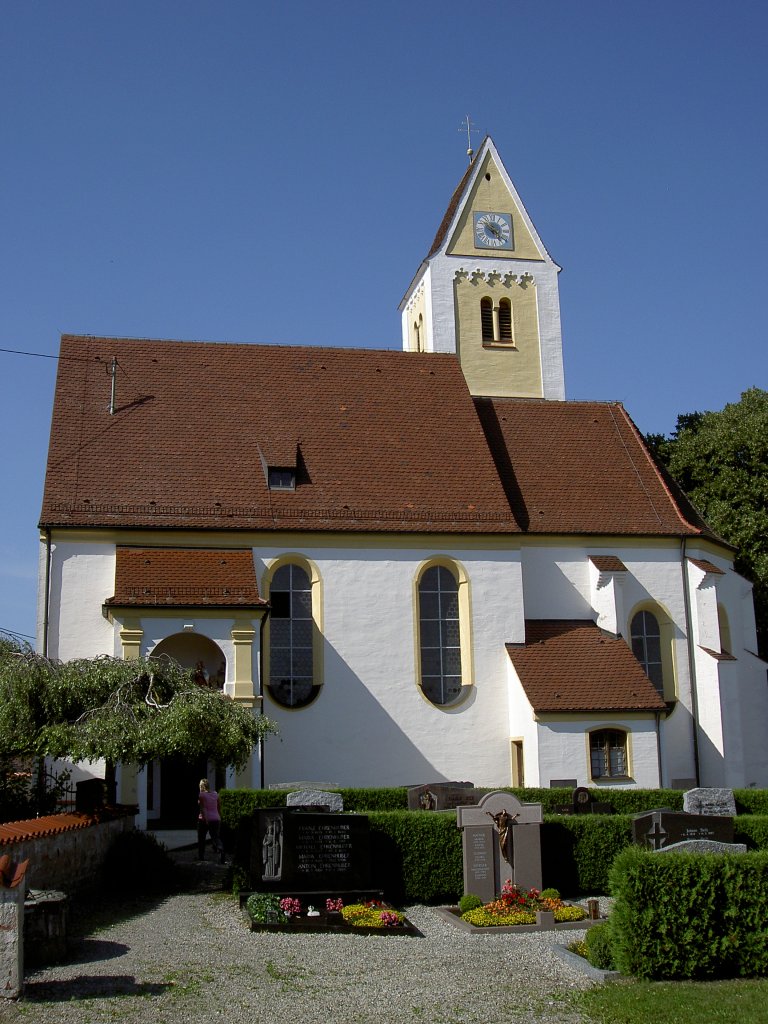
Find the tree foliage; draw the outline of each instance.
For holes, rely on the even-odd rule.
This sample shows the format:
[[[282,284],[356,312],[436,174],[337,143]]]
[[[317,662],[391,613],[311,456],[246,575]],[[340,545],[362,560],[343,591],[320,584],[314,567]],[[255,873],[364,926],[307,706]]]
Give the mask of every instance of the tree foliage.
[[[739,402],[728,404],[719,412],[689,413],[678,416],[676,429],[671,436],[650,435],[647,439],[650,448],[684,490],[713,529],[737,549],[735,568],[753,582],[759,646],[761,654],[768,654],[768,392],[753,387],[743,393]]]
[[[191,674],[169,659],[144,659],[125,661],[105,656],[62,663],[48,659],[0,636],[0,756],[47,755],[78,760],[97,760],[144,764],[155,758],[179,755],[191,761],[203,756],[221,765],[243,766],[261,737],[277,730],[272,721],[231,700],[218,690],[198,685]]]

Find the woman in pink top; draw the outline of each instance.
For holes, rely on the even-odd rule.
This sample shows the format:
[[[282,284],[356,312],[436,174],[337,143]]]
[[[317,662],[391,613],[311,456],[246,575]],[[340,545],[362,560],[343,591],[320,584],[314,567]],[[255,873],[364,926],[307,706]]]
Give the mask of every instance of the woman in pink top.
[[[199,785],[198,847],[198,857],[199,861],[204,861],[206,833],[210,834],[213,847],[218,854],[222,865],[225,861],[224,848],[220,838],[220,831],[221,817],[219,796],[215,791],[211,791],[207,779],[201,779]]]

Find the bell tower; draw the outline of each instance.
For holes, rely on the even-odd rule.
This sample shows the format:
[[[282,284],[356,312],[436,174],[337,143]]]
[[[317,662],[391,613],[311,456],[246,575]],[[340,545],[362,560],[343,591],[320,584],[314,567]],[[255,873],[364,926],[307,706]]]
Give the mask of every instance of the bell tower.
[[[454,192],[433,243],[401,303],[403,349],[411,351],[456,353],[473,396],[565,399],[557,266],[546,250],[490,138],[486,137]]]

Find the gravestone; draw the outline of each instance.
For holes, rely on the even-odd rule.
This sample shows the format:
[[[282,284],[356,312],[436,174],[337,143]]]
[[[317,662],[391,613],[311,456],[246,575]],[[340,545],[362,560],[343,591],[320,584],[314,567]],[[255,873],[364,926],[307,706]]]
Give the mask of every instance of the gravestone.
[[[343,798],[340,793],[315,790],[300,790],[288,794],[286,798],[286,805],[290,807],[313,807],[335,813],[340,813],[344,811]]]
[[[454,809],[459,806],[476,804],[483,794],[476,791],[471,782],[439,782],[409,788],[407,793],[409,810],[441,810]]]
[[[701,815],[728,816],[733,817],[737,814],[733,790],[726,788],[695,788],[683,793],[683,811]]]
[[[747,844],[739,843],[723,843],[712,840],[702,839],[693,839],[662,847],[657,852],[661,853],[674,852],[705,853],[723,854],[728,853],[747,853]]]
[[[370,889],[370,850],[368,817],[364,815],[315,812],[286,807],[257,811],[253,826],[251,857],[251,877],[255,888],[264,891],[276,891],[298,896],[303,893],[339,893]]]
[[[588,788],[584,787],[576,787],[573,791],[570,805],[561,805],[557,807],[557,813],[566,815],[577,814],[606,814],[613,813],[613,806],[607,802],[596,801]]]
[[[728,844],[733,842],[734,830],[733,821],[731,817],[693,814],[663,808],[635,815],[632,822],[633,841],[637,844],[656,850],[691,840],[704,840]]]
[[[296,781],[294,782],[270,783],[268,789],[274,791],[297,790],[319,790],[324,791],[333,790],[337,790],[341,788],[338,783],[330,782],[324,782]]]
[[[475,806],[458,806],[457,811],[457,825],[462,831],[462,843],[465,893],[474,893],[485,902],[491,901],[499,894],[503,882],[509,878],[519,887],[540,889],[542,884],[540,829],[543,818],[541,804],[523,804],[513,795],[500,792],[485,794]]]

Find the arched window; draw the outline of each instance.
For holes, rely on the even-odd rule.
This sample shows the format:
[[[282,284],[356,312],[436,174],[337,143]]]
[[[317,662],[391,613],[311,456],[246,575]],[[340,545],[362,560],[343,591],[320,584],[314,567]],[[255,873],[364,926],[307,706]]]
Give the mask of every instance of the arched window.
[[[482,341],[494,341],[493,303],[491,298],[483,297],[480,304],[481,319]]]
[[[432,565],[421,574],[418,586],[421,686],[425,695],[434,705],[445,705],[454,702],[462,693],[462,656],[458,581],[449,568],[441,565]]]
[[[611,729],[602,729],[590,733],[590,749],[591,775],[592,779],[609,778],[625,778],[629,776],[627,757],[627,735],[624,731]]]
[[[664,697],[664,670],[662,658],[662,647],[661,632],[658,619],[651,611],[643,610],[635,614],[631,622],[631,646],[634,654],[660,695]]]
[[[278,703],[286,707],[300,707],[312,701],[319,690],[314,669],[314,629],[311,580],[307,571],[300,565],[290,563],[281,565],[273,574],[269,588],[270,613],[269,620],[269,692]]]
[[[499,303],[499,328],[501,341],[513,341],[512,307],[511,302],[508,298],[502,298]]]

